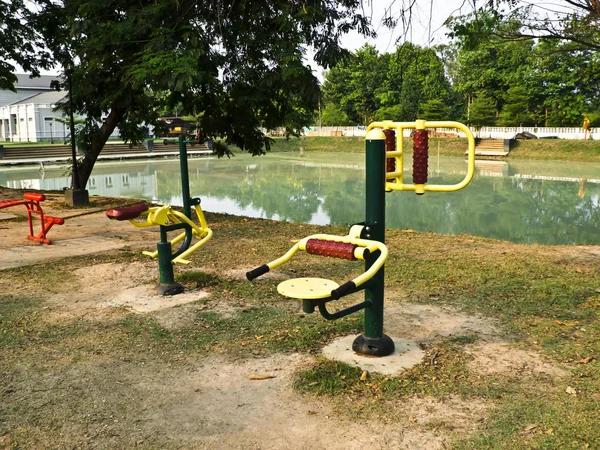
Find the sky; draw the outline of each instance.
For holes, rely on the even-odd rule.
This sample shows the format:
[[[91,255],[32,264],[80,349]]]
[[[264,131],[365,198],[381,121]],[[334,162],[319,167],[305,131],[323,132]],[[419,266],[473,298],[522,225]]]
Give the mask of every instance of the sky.
[[[401,9],[404,3],[408,3],[412,0],[364,0],[364,14],[370,17],[377,34],[377,38],[366,38],[356,32],[348,33],[342,40],[342,45],[353,52],[366,44],[374,45],[380,53],[394,53],[399,38],[401,42],[407,41],[425,47],[449,42],[446,34],[449,30],[442,25],[451,16],[460,16],[472,12],[471,0],[415,0],[410,25],[404,28],[401,22],[393,29],[389,29],[382,24],[382,19],[391,12],[392,17],[399,17]],[[310,51],[307,55],[307,63],[313,68],[313,72],[322,83],[325,70],[314,63]]]
[[[350,33],[343,41],[344,47],[352,50],[356,50],[366,43],[373,45],[382,53],[393,52],[398,38],[402,41],[408,41],[422,46],[435,45],[448,41],[444,34],[448,31],[442,24],[451,16],[456,16],[466,14],[472,11],[469,0],[415,0],[409,28],[405,31],[400,21],[395,29],[391,30],[382,25],[382,18],[391,13],[392,17],[399,17],[403,4],[410,0],[364,0],[364,10],[366,15],[371,17],[373,25],[378,34],[377,38],[366,39],[357,33]]]
[[[377,34],[377,38],[366,38],[356,32],[348,33],[342,40],[342,46],[350,50],[355,51],[367,43],[375,46],[380,53],[391,53],[395,51],[396,43],[400,37],[400,42],[408,41],[421,46],[435,45],[448,42],[445,34],[448,30],[443,26],[448,17],[466,14],[472,11],[471,0],[363,0],[364,14],[370,17]],[[415,1],[409,28],[405,29],[400,21],[394,30],[386,28],[382,23],[382,19],[391,13],[392,17],[399,17],[403,4]],[[311,51],[307,55],[307,61],[313,68],[315,74],[322,82],[324,69],[317,66],[312,59]],[[58,70],[45,71],[42,73],[54,75],[58,74]]]

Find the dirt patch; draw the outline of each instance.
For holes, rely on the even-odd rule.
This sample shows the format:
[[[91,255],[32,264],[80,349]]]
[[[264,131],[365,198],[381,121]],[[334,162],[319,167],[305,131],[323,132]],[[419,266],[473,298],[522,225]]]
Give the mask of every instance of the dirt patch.
[[[488,342],[469,346],[465,351],[474,358],[469,362],[468,366],[472,370],[483,375],[500,375],[523,376],[532,375],[536,376],[545,375],[552,377],[563,377],[568,375],[568,372],[547,361],[543,361],[540,355],[536,352],[519,349],[510,344],[497,342]]]
[[[502,332],[498,322],[481,316],[465,314],[451,307],[406,303],[408,302],[398,303],[387,302],[385,310],[384,326],[387,334],[415,341],[424,344],[438,341],[442,338],[463,336],[472,334],[485,341],[496,341],[501,339]]]
[[[489,409],[492,405],[488,402],[479,400],[477,401],[460,399],[459,397],[450,395],[441,400],[435,399],[428,397],[413,397],[408,399],[402,403],[401,408],[404,409],[408,422],[436,430],[455,431],[474,433],[481,424],[485,422]]]
[[[596,265],[600,265],[600,246],[561,246],[557,247],[553,247],[547,252],[560,262],[574,263]]]
[[[106,448],[144,446],[165,448],[258,449],[359,449],[367,448],[430,449],[446,449],[444,424],[460,428],[468,405],[457,400],[408,399],[401,404],[407,413],[403,421],[357,421],[349,419],[326,403],[294,392],[290,386],[294,372],[309,362],[311,357],[299,355],[280,355],[238,362],[210,357],[196,362],[187,360],[184,365],[153,364],[148,361],[126,361],[92,364],[52,374],[37,374],[36,380],[47,389],[37,392],[31,401],[57,417],[67,413],[69,417],[68,426],[53,428],[57,436],[52,442],[77,446]],[[27,433],[32,447],[43,446],[41,430],[53,420],[47,415],[38,418],[37,427],[21,430]],[[20,391],[25,387],[21,379],[10,382],[10,392]],[[70,395],[78,396],[69,401],[68,409],[63,411],[57,409]],[[263,380],[250,380],[255,375],[268,375],[273,377]],[[24,373],[34,368],[23,368]]]
[[[162,296],[155,291],[158,275],[155,262],[151,260],[146,262],[134,261],[122,264],[114,263],[99,264],[75,270],[73,274],[77,280],[74,287],[78,293],[75,297],[70,291],[47,297],[47,306],[50,320],[54,319],[67,320],[84,317],[101,317],[107,308],[121,308],[138,313],[145,313],[167,309],[197,301],[209,295],[205,292],[200,290],[188,291],[176,296]]]

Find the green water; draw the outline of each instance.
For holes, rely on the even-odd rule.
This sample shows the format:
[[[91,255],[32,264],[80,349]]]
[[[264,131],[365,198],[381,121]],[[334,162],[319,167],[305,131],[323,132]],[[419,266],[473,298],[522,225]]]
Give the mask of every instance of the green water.
[[[469,186],[455,193],[428,193],[420,197],[411,192],[394,192],[387,194],[387,227],[452,234],[468,234],[522,243],[561,244],[600,244],[600,165],[585,163],[533,161],[515,163],[483,163],[477,166],[475,177]],[[347,225],[364,220],[364,156],[359,154],[311,154],[303,157],[296,153],[277,153],[261,157],[241,155],[231,159],[189,159],[190,189],[193,196],[201,196],[203,208],[208,211],[306,223]],[[89,185],[90,194],[145,198],[151,201],[167,204],[181,204],[179,166],[176,160],[97,164]],[[24,188],[59,189],[68,185],[69,179],[57,170],[45,170],[42,177],[38,169],[4,170],[0,173],[0,185]],[[429,182],[437,184],[455,184],[464,178],[466,164],[462,158],[438,158],[433,155],[430,159]]]

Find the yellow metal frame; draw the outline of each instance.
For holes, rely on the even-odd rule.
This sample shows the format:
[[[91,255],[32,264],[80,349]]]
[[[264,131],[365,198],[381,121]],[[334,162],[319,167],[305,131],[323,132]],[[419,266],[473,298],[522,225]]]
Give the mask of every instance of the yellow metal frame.
[[[395,158],[396,162],[396,172],[391,172],[386,174],[387,179],[395,179],[391,182],[386,180],[386,191],[413,191],[418,194],[422,194],[428,191],[433,192],[450,192],[462,189],[470,182],[474,174],[475,166],[475,139],[469,128],[462,123],[450,121],[432,121],[418,120],[414,122],[398,122],[388,121],[374,122],[369,125],[367,129],[367,133],[373,129],[392,129],[396,130],[396,151],[386,153],[386,158]],[[454,128],[464,132],[467,137],[468,142],[467,163],[467,174],[461,182],[453,185],[406,184],[403,181],[403,170],[404,164],[403,157],[404,153],[403,132],[406,129],[413,129],[422,130],[429,128]]]
[[[292,248],[281,257],[266,264],[270,270],[274,269],[289,261],[299,250],[306,251],[306,245],[309,239],[318,239],[351,244],[359,246],[354,250],[354,256],[360,260],[364,260],[364,254],[366,249],[372,252],[379,250],[380,254],[374,263],[368,270],[351,281],[358,287],[371,279],[384,264],[388,255],[388,250],[386,245],[378,241],[359,238],[364,227],[360,225],[356,225],[351,227],[349,234],[344,236],[323,234],[317,234],[306,237],[297,242]],[[300,298],[305,300],[318,299],[314,297],[305,297],[295,296],[292,298]]]
[[[177,224],[186,223],[192,228],[192,234],[200,240],[179,255],[173,259],[173,263],[188,264],[191,262],[185,258],[198,249],[211,239],[213,234],[207,223],[200,205],[194,205],[196,214],[199,221],[199,227],[182,213],[173,209],[169,206],[165,206],[153,207],[142,213],[141,217],[146,215],[146,219],[143,223],[133,219],[128,220],[136,227],[141,228],[160,225],[167,226],[173,224]],[[183,232],[169,242],[172,246],[185,238],[187,232]],[[155,259],[158,257],[158,251],[151,252],[145,251],[142,253]]]

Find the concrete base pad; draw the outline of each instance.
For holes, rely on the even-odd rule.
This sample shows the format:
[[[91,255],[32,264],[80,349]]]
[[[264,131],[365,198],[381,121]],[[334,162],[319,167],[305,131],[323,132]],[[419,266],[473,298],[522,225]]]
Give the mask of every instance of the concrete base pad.
[[[395,345],[395,350],[393,354],[385,357],[371,357],[359,355],[352,351],[352,344],[354,340],[358,335],[351,335],[337,339],[323,349],[323,355],[328,358],[348,364],[370,372],[375,372],[387,375],[396,375],[420,363],[426,353],[414,342],[392,337]]]
[[[156,285],[141,285],[118,293],[115,297],[103,303],[102,306],[109,307],[123,307],[131,311],[139,313],[145,313],[157,311],[197,301],[208,296],[208,292],[202,291],[186,292],[171,296],[165,296],[156,292]]]

